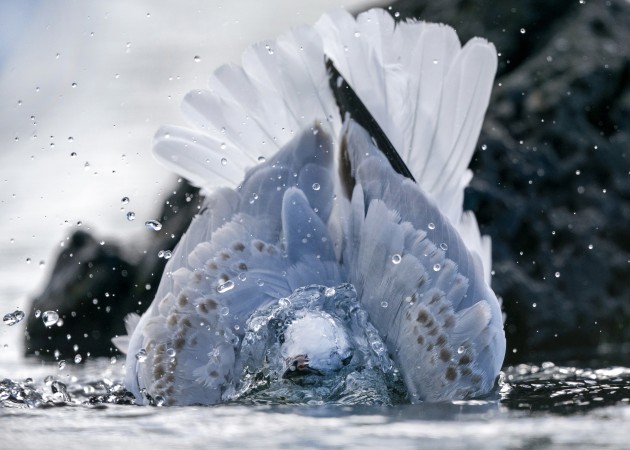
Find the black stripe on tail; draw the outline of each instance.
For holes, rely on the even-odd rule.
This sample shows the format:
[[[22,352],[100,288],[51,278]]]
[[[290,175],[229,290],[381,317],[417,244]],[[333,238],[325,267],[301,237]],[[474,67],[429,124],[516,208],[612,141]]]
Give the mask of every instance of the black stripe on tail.
[[[392,167],[396,172],[416,182],[405,163],[382,129],[352,88],[334,65],[331,59],[326,57],[325,61],[327,70],[329,75],[329,84],[334,96],[342,118],[347,112],[353,120],[367,131],[374,141],[379,150],[386,156]]]

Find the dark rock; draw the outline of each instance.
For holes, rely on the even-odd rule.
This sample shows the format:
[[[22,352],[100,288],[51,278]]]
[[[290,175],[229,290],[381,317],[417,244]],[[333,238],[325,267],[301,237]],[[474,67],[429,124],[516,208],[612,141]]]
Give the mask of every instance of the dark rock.
[[[183,182],[167,201],[159,217],[162,227],[159,232],[154,233],[139,261],[130,262],[134,259],[131,251],[123,252],[119,246],[107,243],[102,245],[88,233],[78,230],[71,236],[68,246],[59,255],[49,282],[43,292],[33,300],[32,306],[28,312],[25,351],[26,355],[35,355],[45,359],[73,359],[79,353],[84,361],[87,356],[108,356],[118,353],[111,343],[112,337],[126,333],[124,327],[124,318],[129,312],[142,313],[151,304],[167,259],[158,257],[159,250],[172,250],[182,233],[186,230],[193,215],[198,211],[199,199],[196,189]],[[37,312],[56,311],[60,318],[59,324],[47,328]]]
[[[122,321],[125,315],[135,309],[127,298],[135,273],[135,268],[121,257],[119,247],[109,244],[102,245],[85,231],[76,231],[72,236],[66,249],[62,251],[57,260],[50,280],[43,293],[34,300],[28,315],[25,351],[27,355],[32,354],[45,358],[74,359],[75,354],[81,354],[83,358],[88,354],[95,355],[107,355],[112,344],[107,341],[108,334],[124,334],[124,325]],[[56,311],[60,319],[58,323],[46,328],[41,316],[47,311]]]
[[[477,1],[397,2],[392,10],[431,21],[442,21],[455,26],[463,42],[475,34],[490,39],[502,55],[497,81],[472,167],[476,174],[466,196],[466,208],[475,210],[483,232],[492,236],[495,274],[492,285],[504,302],[508,343],[507,362],[590,358],[600,350],[630,341],[630,257],[630,51],[630,4],[624,0],[551,2],[521,0],[506,2]]]

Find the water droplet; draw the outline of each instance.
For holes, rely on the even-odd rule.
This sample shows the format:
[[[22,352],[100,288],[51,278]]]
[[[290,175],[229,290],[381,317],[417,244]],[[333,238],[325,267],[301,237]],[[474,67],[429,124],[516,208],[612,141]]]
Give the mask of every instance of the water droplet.
[[[71,152],[70,155],[72,158],[73,158],[77,156],[77,153],[75,152]]]
[[[124,205],[128,204],[130,201],[129,197],[126,197],[126,196],[121,199],[121,203]]]
[[[42,315],[42,319],[45,326],[49,327],[55,325],[59,320],[59,316],[57,312],[53,311],[45,311]]]
[[[16,324],[23,320],[25,316],[24,312],[23,312],[19,310],[16,310],[12,313],[6,314],[3,318],[3,323],[6,325],[11,326]]]
[[[326,288],[324,293],[325,297],[331,297],[335,295],[336,293],[336,292],[335,288],[331,287],[327,288]]]
[[[436,263],[435,265],[434,263],[433,269],[436,273],[437,272],[441,270],[441,265],[438,263]]]
[[[440,62],[439,61],[438,59],[434,59],[433,62],[434,65],[436,65]]]
[[[77,87],[77,83],[75,82],[74,81],[71,85],[72,88],[76,88]]]
[[[526,33],[526,29],[525,28],[521,28],[520,31],[521,34],[525,34]]]
[[[242,272],[238,274],[238,279],[241,281],[246,281],[247,277],[247,274],[244,272]]]
[[[380,304],[382,308],[387,308],[388,306],[388,302],[386,301],[382,301]]]
[[[226,158],[221,158],[221,165],[225,166],[227,163],[228,162]]]
[[[225,150],[227,147],[226,143],[224,142],[223,141],[220,145],[220,149],[223,150]]]
[[[74,358],[74,363],[77,364],[81,363],[82,359],[82,356],[80,354],[76,354]]]
[[[126,216],[128,221],[132,221],[135,220],[135,212],[131,211],[129,212],[128,212]]]
[[[266,45],[265,47],[267,51],[270,55],[273,55],[274,53],[273,47],[272,49],[269,45]]]
[[[554,274],[556,278],[559,278],[560,276],[560,272],[555,272],[555,274]]]
[[[217,291],[219,293],[224,293],[229,291],[234,288],[234,282],[230,280],[229,280],[225,282],[219,285],[218,284]]]
[[[356,38],[360,37],[361,33],[360,35],[360,32],[356,31],[354,34],[354,37],[358,37]]]
[[[457,353],[460,354],[464,353],[465,350],[464,346],[459,346],[457,350]]]
[[[64,370],[64,369],[66,366],[66,362],[65,360],[61,360],[58,362],[58,366],[59,370]]]
[[[159,395],[158,395],[154,397],[154,400],[155,406],[160,407],[161,407],[164,405],[165,401],[164,397]]]
[[[398,264],[401,262],[402,258],[400,254],[394,254],[391,259],[392,263],[397,265]]]
[[[141,363],[147,360],[147,353],[145,349],[143,348],[141,348],[135,355],[136,360]]]
[[[171,258],[172,256],[172,252],[169,250],[165,250],[163,256],[164,259],[167,260]]]
[[[264,281],[262,279],[258,279],[256,282],[257,286],[261,287],[264,286]]]
[[[145,225],[146,227],[155,231],[158,231],[162,229],[162,225],[159,221],[155,220],[149,220],[145,222]]]
[[[199,56],[194,56],[194,60],[195,62],[199,62],[201,61],[201,57]]]
[[[43,260],[39,262],[39,267],[41,268],[45,267],[45,260],[44,262]]]
[[[170,358],[174,358],[176,356],[176,352],[175,349],[171,348],[168,348],[165,353]]]
[[[431,222],[429,223],[428,224],[428,229],[433,230],[435,229],[435,224]]]
[[[35,314],[35,318],[39,318],[41,316],[41,312],[38,308],[38,310],[36,310],[34,316]]]
[[[448,245],[446,243],[442,243],[441,242],[440,247],[443,251],[446,251],[448,249]]]
[[[258,158],[258,162],[260,163],[264,163],[266,160],[267,159],[263,156],[259,156]]]
[[[319,183],[313,183],[312,188],[315,191],[319,191],[320,189],[321,188]]]
[[[26,258],[26,263],[29,264],[31,263],[31,258],[26,257],[28,258]]]
[[[278,302],[279,306],[286,308],[290,307],[292,303],[291,302],[288,298],[281,298]]]

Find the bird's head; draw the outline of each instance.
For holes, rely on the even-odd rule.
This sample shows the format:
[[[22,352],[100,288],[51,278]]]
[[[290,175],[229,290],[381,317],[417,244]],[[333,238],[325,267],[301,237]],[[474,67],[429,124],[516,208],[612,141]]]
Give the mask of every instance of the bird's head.
[[[339,371],[351,362],[354,351],[352,342],[343,323],[325,311],[311,310],[302,310],[288,324],[281,337],[280,352],[284,362],[283,377],[298,382],[306,383],[314,378],[321,377]]]

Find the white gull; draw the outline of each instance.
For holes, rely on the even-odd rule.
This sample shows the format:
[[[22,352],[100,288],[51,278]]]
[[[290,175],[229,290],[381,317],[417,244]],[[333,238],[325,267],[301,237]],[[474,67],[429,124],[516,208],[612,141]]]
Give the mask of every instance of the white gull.
[[[473,213],[463,211],[463,192],[472,176],[468,166],[477,141],[496,69],[496,52],[491,43],[475,37],[462,47],[453,29],[443,25],[412,21],[396,23],[387,12],[376,8],[354,18],[342,9],[326,14],[312,27],[297,28],[272,41],[256,44],[243,53],[242,66],[225,65],[210,78],[209,89],[188,93],[182,107],[197,129],[164,126],[156,135],[155,154],[171,168],[205,190],[208,197],[169,260],[153,303],[142,317],[127,318],[128,337],[116,341],[127,353],[125,384],[141,405],[159,399],[169,405],[212,404],[233,399],[243,363],[240,352],[248,321],[254,314],[311,285],[334,287],[347,283],[354,287],[359,303],[380,336],[405,385],[409,402],[440,401],[477,397],[492,390],[504,359],[505,341],[500,304],[490,287],[490,239],[481,236]],[[341,322],[321,311],[306,311],[285,333],[292,344],[282,350],[287,367],[325,375],[323,368],[343,367],[354,346]],[[372,127],[340,103],[347,81],[377,124]],[[395,148],[409,174],[405,177],[393,168],[391,148]],[[318,342],[308,331],[325,328]],[[329,73],[337,69],[343,78]]]

